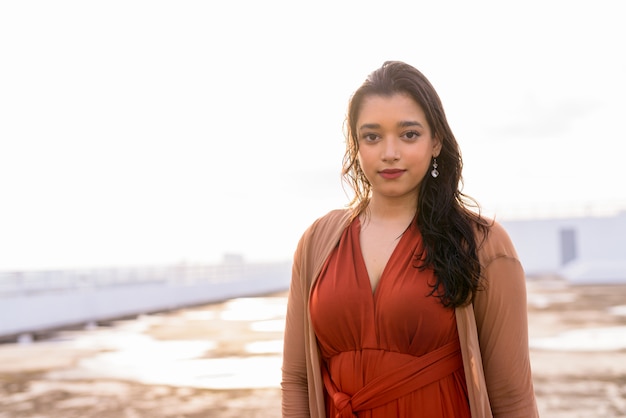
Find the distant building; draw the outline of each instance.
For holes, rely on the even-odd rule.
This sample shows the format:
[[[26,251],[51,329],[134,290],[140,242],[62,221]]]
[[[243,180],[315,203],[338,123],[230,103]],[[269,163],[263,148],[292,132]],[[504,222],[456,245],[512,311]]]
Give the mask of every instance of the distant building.
[[[508,232],[515,245],[528,277],[544,275],[558,275],[575,284],[600,283],[626,283],[626,211],[613,216],[515,220],[501,222]]]
[[[231,265],[235,265],[244,264],[245,262],[244,256],[242,254],[234,253],[227,253],[223,255],[222,263],[224,264]]]

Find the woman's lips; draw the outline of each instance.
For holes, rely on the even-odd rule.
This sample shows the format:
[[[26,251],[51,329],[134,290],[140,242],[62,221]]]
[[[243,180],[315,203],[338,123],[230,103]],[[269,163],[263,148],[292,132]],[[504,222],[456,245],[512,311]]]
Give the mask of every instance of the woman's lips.
[[[400,177],[405,171],[406,170],[398,169],[387,169],[379,172],[379,173],[383,178],[388,179],[394,179]]]

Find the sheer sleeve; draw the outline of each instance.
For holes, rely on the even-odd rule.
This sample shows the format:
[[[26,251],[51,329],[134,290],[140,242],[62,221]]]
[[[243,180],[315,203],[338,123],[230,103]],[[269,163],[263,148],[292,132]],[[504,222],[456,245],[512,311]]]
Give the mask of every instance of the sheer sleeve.
[[[491,407],[494,417],[519,417],[530,418],[538,416],[532,380],[529,352],[526,284],[524,271],[508,235],[502,227],[495,223],[482,250],[484,288],[477,292],[474,302],[474,308],[485,377]]]
[[[285,328],[281,387],[282,391],[282,417],[306,417],[310,416],[309,409],[305,338],[305,322],[307,318],[307,306],[306,299],[308,292],[301,277],[301,260],[305,245],[305,237],[303,236],[299,243],[294,256],[291,281],[288,298]]]

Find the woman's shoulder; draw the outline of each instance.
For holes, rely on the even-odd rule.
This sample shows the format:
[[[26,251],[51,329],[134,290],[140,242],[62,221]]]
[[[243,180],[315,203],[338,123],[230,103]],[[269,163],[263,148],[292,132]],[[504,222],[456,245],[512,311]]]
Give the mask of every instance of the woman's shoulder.
[[[337,232],[342,230],[349,224],[351,217],[351,210],[347,209],[334,209],[319,217],[312,222],[303,233],[301,238],[301,242],[308,242],[312,240],[322,240],[327,236],[333,236],[337,234]]]
[[[305,231],[299,241],[294,257],[295,264],[302,264],[304,269],[309,269],[313,271],[325,260],[331,250],[339,239],[341,234],[350,222],[351,216],[351,211],[338,209],[331,211],[315,220]]]
[[[344,224],[350,220],[352,212],[350,209],[344,208],[346,209],[335,209],[328,212],[324,215],[315,220],[314,224],[317,224],[319,228],[319,226],[325,226],[339,224]]]
[[[482,217],[485,227],[480,229],[477,233],[477,237],[479,241],[478,253],[480,261],[483,266],[488,264],[496,258],[504,257],[518,259],[518,256],[514,245],[506,229],[499,222],[492,218],[488,218]]]
[[[348,223],[350,219],[351,215],[351,211],[348,209],[334,209],[321,216],[314,220],[307,230],[313,230],[318,231],[323,229],[336,227],[338,225],[344,225]]]

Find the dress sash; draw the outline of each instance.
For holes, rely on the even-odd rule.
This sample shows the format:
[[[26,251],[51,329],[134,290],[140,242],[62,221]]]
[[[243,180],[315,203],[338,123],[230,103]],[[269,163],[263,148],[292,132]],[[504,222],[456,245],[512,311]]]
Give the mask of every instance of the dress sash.
[[[460,342],[456,340],[426,354],[422,356],[415,357],[405,365],[376,377],[351,396],[340,391],[333,381],[326,366],[322,367],[324,386],[332,399],[337,410],[336,418],[356,418],[355,412],[369,410],[383,405],[439,380],[444,377],[450,375],[463,366],[460,350]]]

